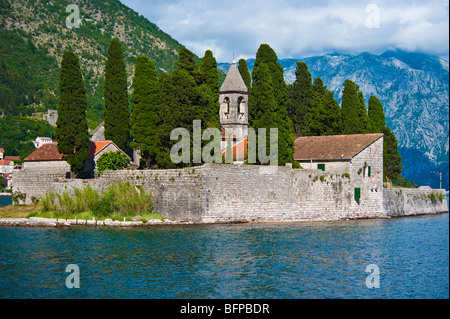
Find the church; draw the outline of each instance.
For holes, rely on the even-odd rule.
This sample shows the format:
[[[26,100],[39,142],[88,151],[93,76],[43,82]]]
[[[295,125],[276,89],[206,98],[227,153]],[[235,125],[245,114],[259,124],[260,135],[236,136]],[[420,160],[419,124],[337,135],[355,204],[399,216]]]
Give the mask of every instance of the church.
[[[222,152],[222,156],[226,157],[228,141],[232,143],[230,149],[233,155],[234,163],[243,163],[247,149],[248,139],[248,89],[245,84],[236,65],[234,60],[219,91],[219,95],[220,111],[219,116],[221,128],[222,140],[221,146]]]

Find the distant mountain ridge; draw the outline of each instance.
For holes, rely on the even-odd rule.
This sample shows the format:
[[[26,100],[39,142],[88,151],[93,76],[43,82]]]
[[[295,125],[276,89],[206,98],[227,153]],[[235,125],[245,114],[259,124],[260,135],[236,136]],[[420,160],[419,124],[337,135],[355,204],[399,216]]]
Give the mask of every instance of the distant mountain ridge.
[[[364,52],[357,55],[334,53],[300,59],[283,59],[279,60],[285,71],[285,79],[287,83],[292,83],[295,79],[296,61],[302,61],[306,62],[313,78],[320,77],[334,94],[336,99],[341,102],[343,85],[346,79],[354,80],[360,87],[364,93],[367,105],[368,99],[372,94],[376,95],[383,104],[385,112],[387,125],[393,130],[398,140],[404,166],[403,175],[417,183],[439,187],[439,177],[430,173],[430,170],[444,170],[443,183],[448,190],[449,136],[449,63],[439,57],[421,53],[411,53],[397,50],[385,52],[379,55]],[[220,63],[219,68],[227,72],[229,63]],[[250,73],[253,67],[254,58],[247,60]]]
[[[64,50],[71,49],[79,58],[87,93],[89,127],[93,128],[102,121],[104,65],[110,40],[114,36],[121,41],[127,69],[128,80],[130,87],[137,55],[145,55],[153,60],[159,74],[163,71],[172,71],[178,58],[178,50],[184,46],[164,32],[157,26],[138,13],[122,4],[119,0],[78,0],[74,1],[54,0],[13,0],[15,1],[0,1],[0,73],[11,74],[10,78],[0,77],[0,114],[14,112],[22,103],[26,107],[33,104],[37,112],[57,108],[59,73],[59,66]],[[66,21],[72,11],[66,9],[69,4],[76,4],[79,9],[79,27],[68,28]]]

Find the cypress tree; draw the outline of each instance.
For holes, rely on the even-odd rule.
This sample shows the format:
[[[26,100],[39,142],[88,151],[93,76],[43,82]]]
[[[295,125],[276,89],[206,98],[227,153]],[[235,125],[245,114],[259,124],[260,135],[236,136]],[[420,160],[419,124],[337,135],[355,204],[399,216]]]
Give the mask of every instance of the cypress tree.
[[[183,69],[187,71],[194,79],[197,85],[201,85],[204,81],[201,73],[198,67],[195,62],[194,58],[194,54],[186,48],[182,48],[178,53],[179,57],[176,63],[176,67],[179,69]]]
[[[219,90],[218,85],[218,75],[217,62],[214,56],[213,55],[212,51],[208,50],[206,50],[200,66],[201,75],[202,73],[204,83],[210,88],[211,92],[216,93],[218,93]]]
[[[272,92],[275,99],[275,107],[274,112],[276,119],[273,128],[278,128],[278,161],[279,165],[285,165],[285,163],[293,163],[294,143],[294,132],[292,122],[287,113],[287,106],[288,88],[284,80],[284,71],[282,66],[277,61],[277,56],[274,50],[267,44],[261,44],[257,52],[252,75],[255,82],[255,76],[253,73],[255,69],[264,64],[267,66],[271,80]],[[253,108],[253,104],[249,103],[249,108]]]
[[[58,115],[56,132],[58,143],[57,147],[59,152],[66,155],[65,158],[70,165],[72,172],[78,172],[81,170],[89,152],[89,136],[86,118],[86,94],[77,56],[70,51],[66,51],[63,55],[61,66],[60,80],[59,87],[61,93],[58,108]]]
[[[393,132],[386,126],[384,110],[382,104],[376,96],[372,95],[369,99],[369,106],[368,117],[369,115],[371,133],[384,133],[383,156],[384,166],[383,171],[384,181],[388,179],[393,182],[401,177],[402,168],[401,156],[398,150],[398,142]]]
[[[305,62],[297,62],[296,75],[296,79],[290,89],[287,108],[288,109],[288,113],[292,121],[295,135],[300,136],[307,134],[307,114],[310,108],[311,100],[313,96],[312,77]]]
[[[208,112],[206,122],[207,120],[206,126],[211,127],[220,128],[219,117],[219,86],[218,88],[219,79],[216,59],[214,57],[212,51],[208,50],[207,49],[201,63],[200,69],[204,84],[200,85],[199,88],[200,91],[203,96]]]
[[[365,104],[364,97],[362,90],[360,90],[358,85],[356,85],[358,92],[358,96],[360,103],[361,110],[359,111],[358,115],[363,126],[363,133],[369,133],[371,130],[370,125],[370,121],[368,115],[367,109]]]
[[[371,95],[369,99],[369,101],[368,114],[372,133],[382,133],[386,125],[385,120],[385,116],[382,103],[379,100],[376,96],[372,95]]]
[[[151,60],[144,56],[138,56],[136,62],[135,71],[133,79],[133,91],[131,95],[130,133],[132,140],[130,146],[139,149],[145,163],[143,167],[148,168],[155,163],[156,156],[159,150],[159,145],[158,126],[160,123],[160,118],[158,113],[160,100],[159,93],[158,81],[154,64]]]
[[[401,156],[398,151],[398,143],[394,134],[388,127],[385,127],[383,131],[384,135],[383,153],[384,169],[383,167],[384,180],[387,181],[388,179],[393,182],[394,182],[401,177],[402,167]]]
[[[247,63],[245,59],[240,59],[238,62],[238,69],[241,76],[248,90],[250,90],[251,86],[251,77],[250,72],[249,72]]]
[[[336,135],[341,133],[341,118],[340,107],[337,101],[335,100],[331,91],[327,90],[327,86],[324,85],[322,80],[318,77],[314,80],[313,91],[313,96],[311,100],[309,112],[307,114],[307,127],[305,127],[305,135],[317,136],[322,135]]]
[[[257,134],[259,128],[266,128],[266,154],[270,154],[270,128],[276,128],[278,127],[276,111],[277,106],[275,97],[273,93],[273,88],[272,81],[268,67],[264,62],[253,69],[252,75],[253,77],[253,86],[249,98],[249,102],[254,110],[253,120],[251,126]],[[280,133],[277,140],[280,141]]]
[[[126,152],[129,134],[129,111],[127,85],[127,78],[124,60],[122,56],[122,51],[120,43],[118,39],[111,39],[108,51],[108,57],[105,63],[105,76],[104,91],[105,105],[104,116],[105,138],[112,141],[120,148]]]
[[[362,92],[360,91],[358,86],[354,82],[350,80],[345,80],[342,98],[342,105],[341,109],[342,115],[342,122],[343,134],[360,134],[367,133],[367,114],[365,114],[365,106],[361,100],[363,100]]]
[[[164,75],[162,79],[160,77],[160,114],[161,120],[160,131],[161,151],[157,158],[158,166],[165,168],[173,168],[177,166],[182,167],[187,164],[183,163],[176,165],[170,161],[170,152],[171,148],[177,141],[170,141],[170,134],[173,129],[180,127],[187,129],[192,139],[193,123],[194,120],[202,120],[202,129],[206,124],[207,113],[204,105],[205,101],[203,96],[197,86],[193,77],[185,69],[176,69],[169,75]]]

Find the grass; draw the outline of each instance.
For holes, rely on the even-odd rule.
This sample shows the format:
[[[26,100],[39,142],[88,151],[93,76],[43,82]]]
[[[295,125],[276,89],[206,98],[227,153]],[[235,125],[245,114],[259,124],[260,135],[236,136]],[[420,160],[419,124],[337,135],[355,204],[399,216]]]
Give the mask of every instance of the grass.
[[[126,221],[131,221],[133,217],[139,216],[139,220],[145,222],[151,219],[158,219],[164,221],[163,217],[153,212],[152,194],[147,192],[140,186],[135,186],[128,182],[118,182],[108,186],[102,195],[88,185],[81,189],[75,189],[73,196],[67,192],[61,194],[53,192],[48,192],[38,200],[40,202],[30,205],[12,205],[0,208],[0,216],[7,218],[20,218],[39,217],[50,218],[90,220],[104,220],[108,218],[121,221],[125,218]]]

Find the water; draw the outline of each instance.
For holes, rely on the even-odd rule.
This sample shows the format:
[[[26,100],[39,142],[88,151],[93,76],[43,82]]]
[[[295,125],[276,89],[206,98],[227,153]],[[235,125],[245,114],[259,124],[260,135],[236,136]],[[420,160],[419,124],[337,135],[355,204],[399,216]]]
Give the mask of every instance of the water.
[[[16,228],[0,227],[0,298],[235,298],[445,298],[449,298],[449,214],[396,219],[284,224],[258,224],[179,226],[125,229],[84,227],[56,228]],[[80,288],[67,289],[65,282],[69,273],[64,271],[68,264],[77,264],[80,270]],[[366,266],[376,264],[380,271],[380,288],[366,288]]]
[[[0,207],[10,205],[12,204],[12,196],[6,195],[0,195]]]

